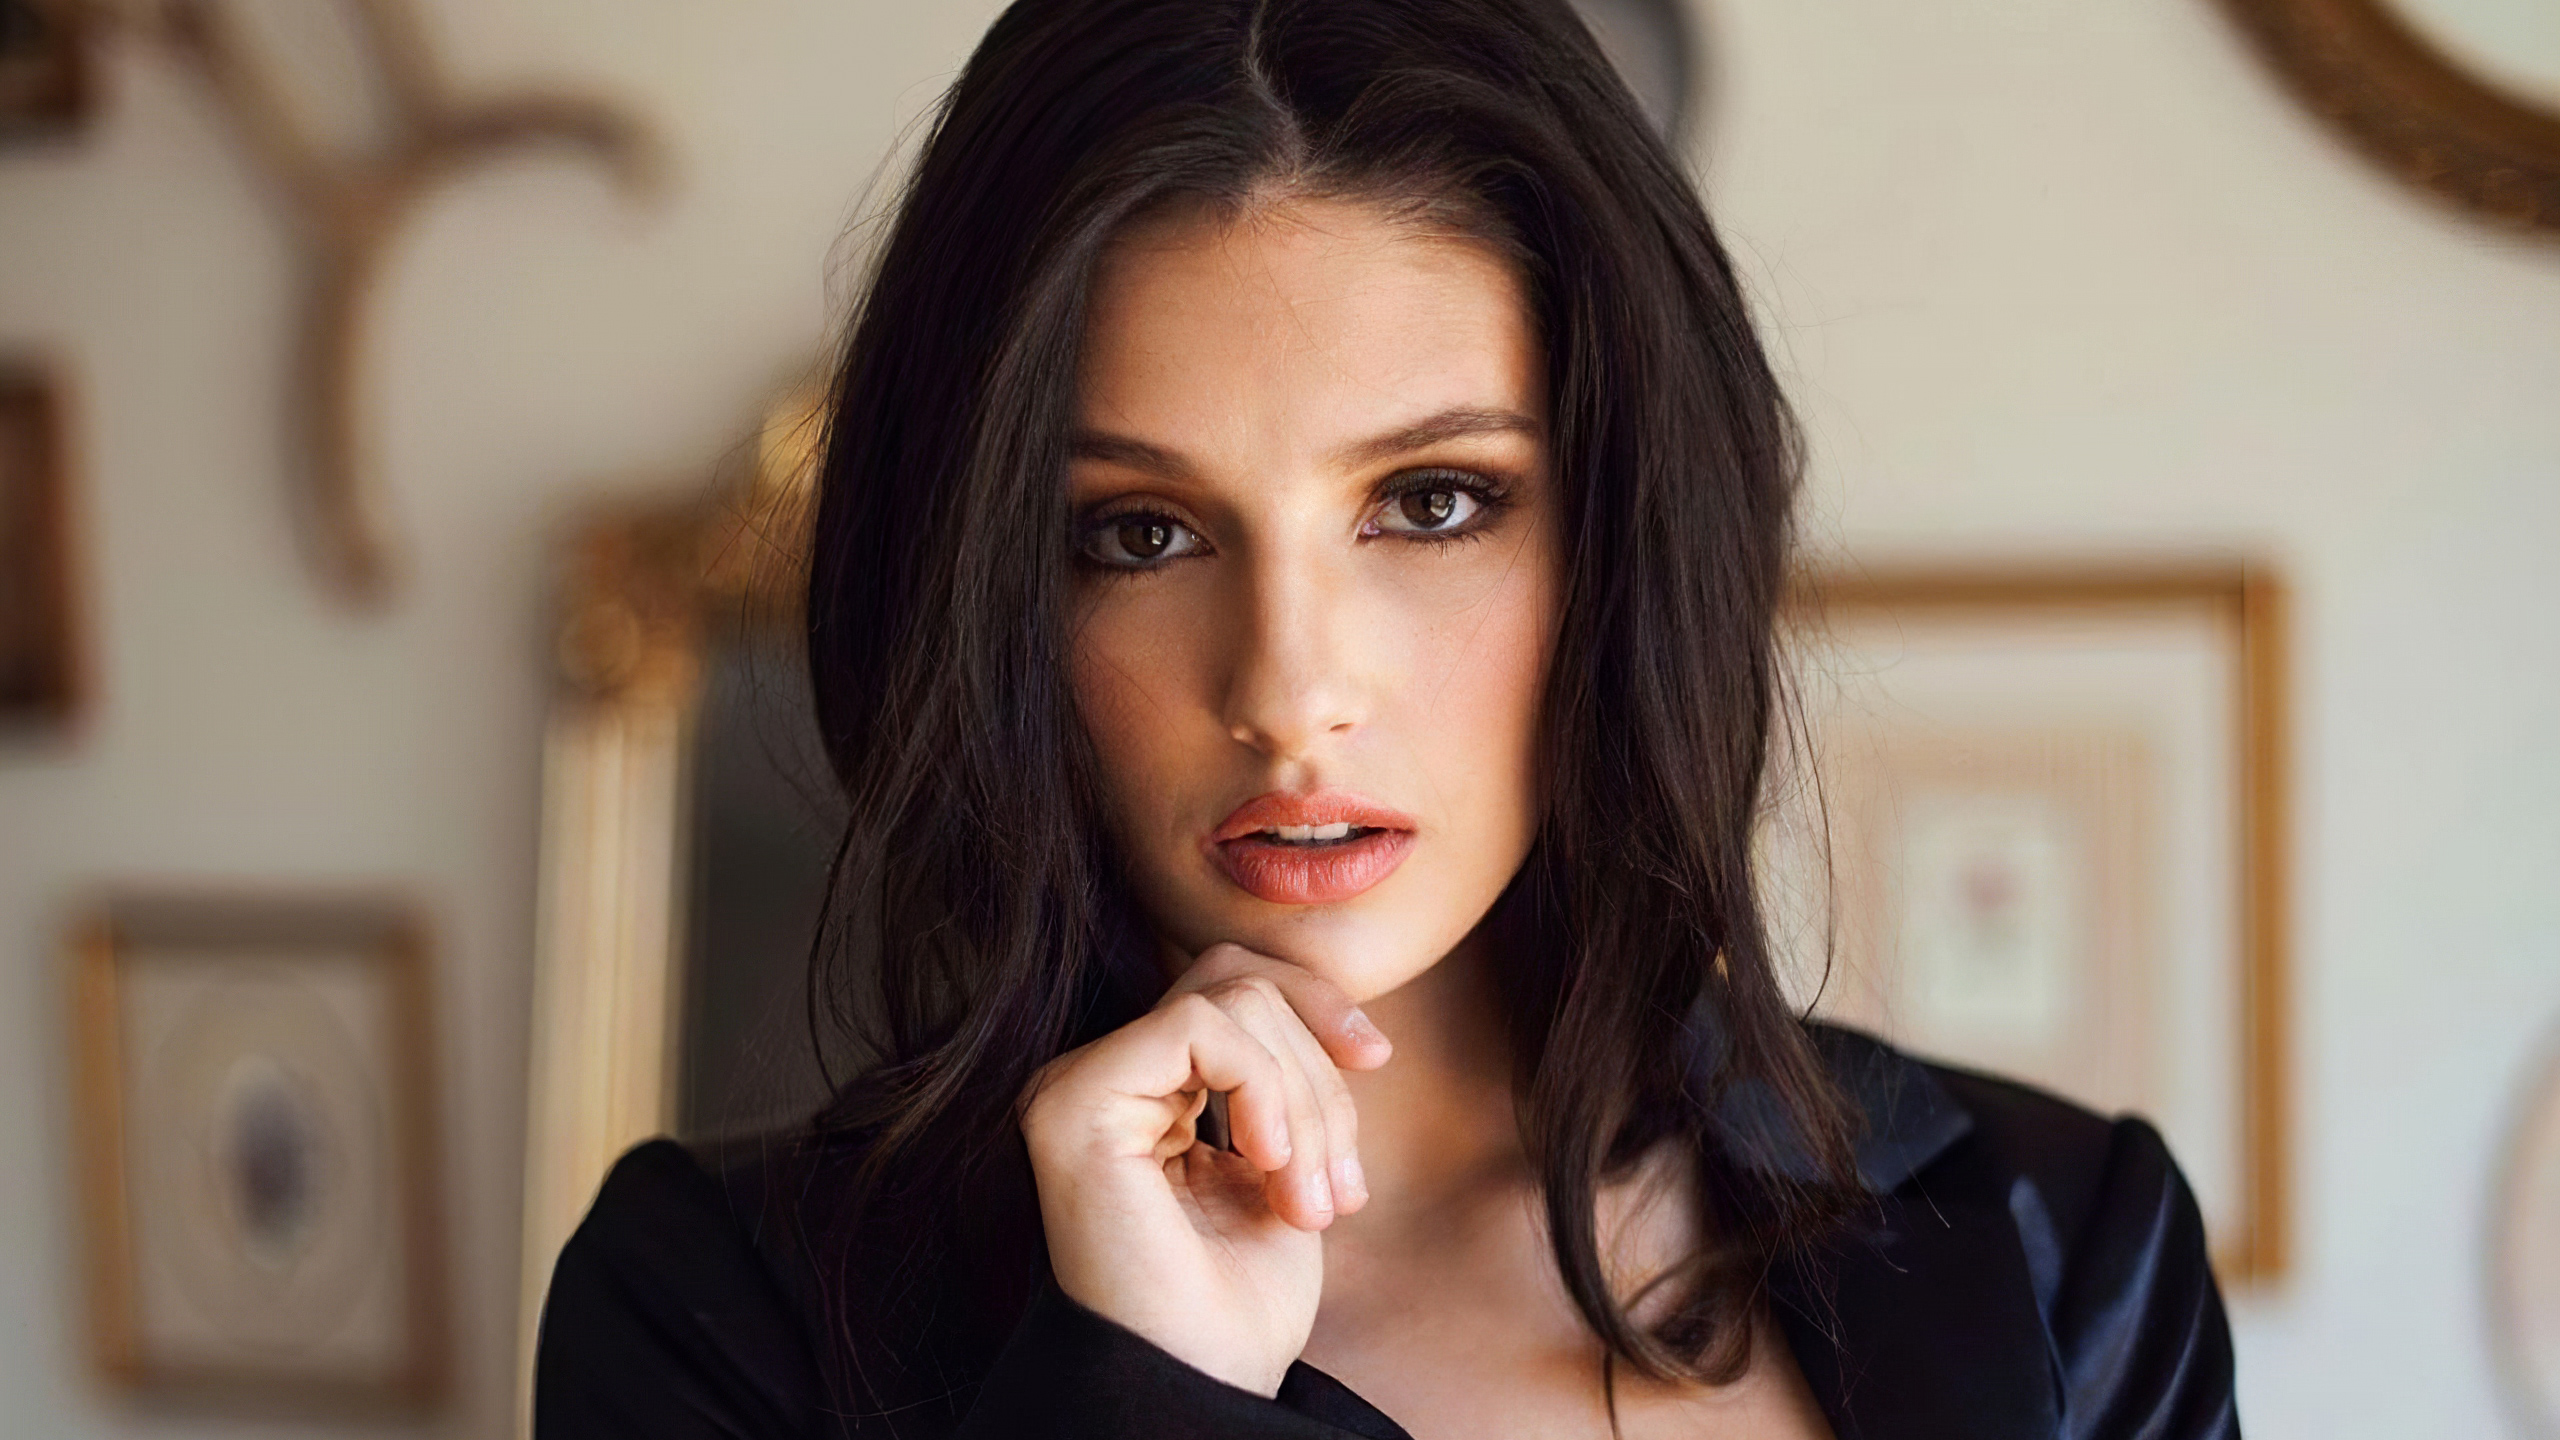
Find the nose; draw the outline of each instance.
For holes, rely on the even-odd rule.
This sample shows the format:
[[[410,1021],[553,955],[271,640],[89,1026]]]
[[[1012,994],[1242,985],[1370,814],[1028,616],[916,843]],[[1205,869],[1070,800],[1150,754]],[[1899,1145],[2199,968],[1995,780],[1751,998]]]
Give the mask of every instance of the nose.
[[[1368,698],[1352,618],[1356,608],[1347,579],[1308,559],[1266,555],[1247,567],[1232,601],[1238,611],[1229,632],[1235,636],[1221,717],[1231,738],[1278,761],[1311,759],[1329,740],[1352,733],[1367,719]]]

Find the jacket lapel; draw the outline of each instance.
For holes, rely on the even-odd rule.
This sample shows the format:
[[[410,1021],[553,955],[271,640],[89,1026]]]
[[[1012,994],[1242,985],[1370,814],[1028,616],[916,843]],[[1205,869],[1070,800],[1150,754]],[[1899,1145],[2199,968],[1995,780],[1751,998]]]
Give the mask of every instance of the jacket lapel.
[[[1812,1026],[1812,1037],[1867,1121],[1857,1151],[1860,1181],[1877,1200],[1860,1231],[1786,1266],[1773,1277],[1773,1308],[1803,1373],[1840,1440],[2049,1440],[2061,1426],[2057,1371],[2004,1183],[1988,1166],[1963,1163],[1972,1120],[1923,1066],[1866,1036],[1828,1026]],[[1717,1124],[1728,1140],[1747,1135],[1744,1151],[1771,1157],[1764,1118],[1720,1111]]]

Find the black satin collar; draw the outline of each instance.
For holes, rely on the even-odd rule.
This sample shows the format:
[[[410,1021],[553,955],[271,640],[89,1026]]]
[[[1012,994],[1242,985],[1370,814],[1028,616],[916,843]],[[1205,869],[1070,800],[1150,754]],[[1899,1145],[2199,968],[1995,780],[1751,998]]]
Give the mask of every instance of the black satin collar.
[[[1806,1033],[1861,1119],[1853,1153],[1860,1183],[1870,1194],[1892,1193],[1970,1131],[1973,1120],[1922,1064],[1862,1033],[1837,1026],[1807,1022]],[[1690,1075],[1693,1093],[1713,1097],[1708,1126],[1718,1146],[1742,1166],[1802,1181],[1816,1178],[1809,1147],[1764,1083],[1749,1078],[1718,1084],[1725,1048],[1721,1022],[1704,1006],[1687,1026],[1692,1041]]]

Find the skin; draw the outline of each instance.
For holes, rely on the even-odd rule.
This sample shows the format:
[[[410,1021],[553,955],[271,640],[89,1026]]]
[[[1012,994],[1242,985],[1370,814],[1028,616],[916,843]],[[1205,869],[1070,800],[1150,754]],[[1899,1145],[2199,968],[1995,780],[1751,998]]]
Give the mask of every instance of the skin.
[[[1550,465],[1542,356],[1519,274],[1493,250],[1351,201],[1280,195],[1231,213],[1176,211],[1122,236],[1097,277],[1079,383],[1081,417],[1069,482],[1082,528],[1072,677],[1135,890],[1161,938],[1172,990],[1151,1014],[1050,1064],[1034,1084],[1024,1118],[1054,1270],[1065,1293],[1216,1377],[1269,1396],[1301,1356],[1350,1383],[1420,1435],[1607,1435],[1598,1346],[1553,1275],[1531,1171],[1519,1143],[1483,918],[1529,852],[1541,810],[1538,719],[1562,587],[1560,499]],[[1411,818],[1411,847],[1387,878],[1347,899],[1293,904],[1256,896],[1219,867],[1207,837],[1245,799],[1344,788]],[[1624,1434],[1824,1434],[1783,1344],[1771,1343],[1742,1383],[1714,1391],[1619,1379]],[[1651,1165],[1603,1195],[1605,1245],[1629,1295],[1697,1239],[1677,1166]],[[1207,1092],[1227,1092],[1234,1153],[1198,1142]]]

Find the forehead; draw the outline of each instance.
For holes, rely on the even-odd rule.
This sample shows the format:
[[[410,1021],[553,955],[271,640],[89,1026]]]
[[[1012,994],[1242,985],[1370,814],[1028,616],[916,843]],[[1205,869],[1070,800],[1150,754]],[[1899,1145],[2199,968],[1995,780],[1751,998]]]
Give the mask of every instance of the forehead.
[[[1079,387],[1083,422],[1210,452],[1241,447],[1329,444],[1446,408],[1508,409],[1544,418],[1543,372],[1525,287],[1515,265],[1493,248],[1357,202],[1308,199],[1258,206],[1236,217],[1197,208],[1144,222],[1113,244],[1095,279]]]

